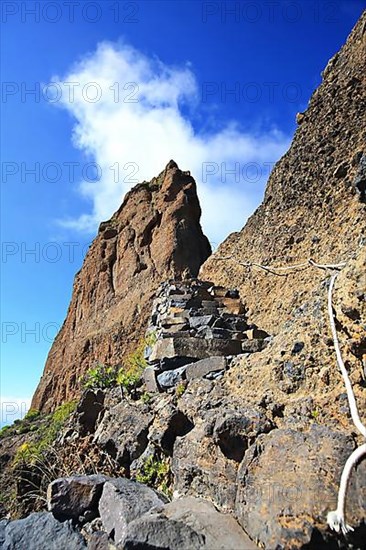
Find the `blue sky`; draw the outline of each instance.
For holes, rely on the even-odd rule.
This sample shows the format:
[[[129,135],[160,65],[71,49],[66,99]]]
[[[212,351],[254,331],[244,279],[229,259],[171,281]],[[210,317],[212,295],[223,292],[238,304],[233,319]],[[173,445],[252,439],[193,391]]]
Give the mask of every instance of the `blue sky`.
[[[320,74],[330,57],[341,47],[363,9],[362,1],[195,1],[145,1],[121,2],[108,0],[101,2],[1,2],[2,149],[1,216],[2,256],[1,314],[2,342],[1,370],[2,422],[11,421],[20,409],[25,410],[40,377],[50,345],[67,312],[74,277],[100,221],[110,216],[122,200],[124,193],[136,182],[153,177],[173,158],[196,178],[202,205],[204,229],[215,246],[231,231],[240,229],[261,200],[271,166],[287,149],[295,128],[295,113],[305,109],[310,95],[321,80]]]

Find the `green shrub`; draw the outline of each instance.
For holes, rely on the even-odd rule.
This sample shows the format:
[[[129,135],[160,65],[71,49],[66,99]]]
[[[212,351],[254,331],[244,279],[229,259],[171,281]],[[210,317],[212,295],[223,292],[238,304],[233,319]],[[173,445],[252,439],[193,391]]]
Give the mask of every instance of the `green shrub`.
[[[137,481],[155,488],[161,491],[170,497],[171,493],[170,487],[172,482],[172,476],[169,459],[166,456],[160,459],[153,456],[147,458],[136,477]]]
[[[105,365],[99,363],[96,367],[89,369],[86,373],[83,379],[83,384],[84,388],[95,389],[105,389],[116,385],[116,379],[118,372],[118,367],[105,366]]]
[[[95,367],[88,370],[86,374],[82,380],[84,388],[97,389],[104,389],[117,386],[121,388],[122,398],[126,392],[130,396],[136,397],[136,390],[141,384],[141,380],[143,372],[148,365],[145,355],[145,351],[146,347],[151,346],[156,342],[156,335],[152,332],[140,341],[135,350],[126,356],[122,365],[110,366],[99,364]]]
[[[27,421],[31,422],[36,419],[40,416],[40,411],[36,409],[29,409],[24,418],[25,421]]]
[[[69,417],[76,408],[77,404],[76,400],[61,404],[36,430],[31,430],[37,432],[33,441],[23,443],[16,452],[13,463],[14,467],[20,464],[33,464],[39,460],[44,452],[48,449],[55,439]]]
[[[40,417],[40,412],[35,409],[30,409],[24,417],[23,419],[17,419],[10,425],[4,426],[0,431],[0,439],[8,436],[26,433],[30,431],[34,431],[37,427],[34,421]]]
[[[121,389],[122,397],[124,396],[124,392],[127,392],[128,395],[135,395],[136,391],[139,386],[141,382],[142,371],[136,370],[137,371],[131,370],[126,371],[122,368],[118,371],[117,380],[117,384]]]
[[[14,434],[14,429],[11,425],[7,425],[2,428],[1,427],[0,434],[0,439],[5,438],[5,437],[11,435],[13,432]]]
[[[175,392],[177,397],[180,398],[184,393],[186,389],[186,384],[182,382],[176,386]]]

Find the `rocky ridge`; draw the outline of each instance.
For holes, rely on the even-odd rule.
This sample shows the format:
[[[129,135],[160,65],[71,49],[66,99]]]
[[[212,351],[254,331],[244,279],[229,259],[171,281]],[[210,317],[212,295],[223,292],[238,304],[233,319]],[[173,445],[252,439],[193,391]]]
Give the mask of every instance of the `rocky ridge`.
[[[118,387],[87,389],[52,445],[55,465],[47,498],[48,510],[22,520],[0,522],[0,541],[8,545],[33,543],[43,530],[57,540],[69,536],[69,547],[108,548],[203,548],[258,547],[270,550],[365,549],[366,460],[359,461],[351,476],[346,498],[346,520],[355,530],[345,536],[332,532],[327,524],[327,512],[335,509],[341,472],[350,453],[364,441],[353,426],[343,380],[336,361],[327,308],[330,275],[338,272],[332,302],[341,350],[363,421],[366,408],[366,222],[363,185],[364,177],[365,64],[364,48],[366,17],[364,13],[339,54],[328,64],[321,87],[314,93],[307,112],[298,116],[299,127],[291,148],[272,173],[263,204],[240,233],[231,236],[203,266],[199,280],[183,273],[160,278],[150,298],[144,329],[151,314],[151,328],[157,332],[156,347],[147,353],[156,377],[180,368],[198,367],[203,343],[224,334],[242,353],[230,355],[230,368],[226,368],[227,354],[209,358],[197,377],[179,381],[163,392],[145,391],[151,378],[133,394],[122,396]],[[42,496],[46,481],[36,476],[35,465],[23,462],[17,488],[19,501]],[[323,264],[346,260],[344,265],[334,268],[307,266],[280,274],[276,271],[243,267],[238,261],[280,266],[304,262],[310,255]],[[264,345],[244,354],[242,345],[255,340],[255,323],[273,336]],[[187,355],[183,342],[191,337],[197,345],[197,355]],[[37,438],[37,429],[16,437],[19,443]],[[228,320],[227,304],[236,309],[228,314],[238,325],[214,326]],[[13,451],[5,440],[9,465]],[[191,327],[194,317],[206,317]],[[205,301],[208,309],[196,315]],[[152,297],[163,280],[156,301]],[[216,370],[225,358],[225,369]]]
[[[122,205],[109,221],[103,222],[87,254],[82,268],[75,278],[71,301],[65,321],[51,348],[41,380],[33,398],[32,407],[47,412],[53,410],[61,403],[81,394],[80,379],[88,369],[97,363],[122,364],[125,356],[133,349],[144,334],[151,310],[152,299],[161,281],[171,278],[195,277],[201,265],[211,252],[210,244],[202,232],[200,224],[201,211],[197,195],[195,182],[188,172],[181,171],[174,161],[170,161],[163,172],[150,182],[143,182],[127,193]]]
[[[294,309],[309,298],[314,287],[318,286],[322,279],[322,272],[313,268],[283,272],[281,277],[255,267],[245,267],[237,262],[252,262],[266,266],[281,267],[306,262],[310,257],[322,264],[333,264],[349,259],[366,238],[365,221],[366,151],[365,147],[366,107],[366,15],[364,11],[341,50],[329,62],[322,74],[322,82],[313,94],[305,111],[298,116],[298,126],[289,150],[276,164],[269,178],[263,202],[240,232],[231,234],[201,268],[200,277],[212,281],[217,285],[237,287],[249,311],[252,321],[274,335],[291,316]]]

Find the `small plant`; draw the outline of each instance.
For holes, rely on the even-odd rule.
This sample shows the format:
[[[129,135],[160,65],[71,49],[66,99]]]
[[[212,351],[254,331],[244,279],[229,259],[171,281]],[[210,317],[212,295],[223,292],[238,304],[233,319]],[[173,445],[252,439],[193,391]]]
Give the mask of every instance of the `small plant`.
[[[136,391],[141,381],[142,370],[141,372],[137,370],[135,371],[131,369],[126,371],[122,368],[121,368],[118,373],[116,381],[119,386],[121,390],[121,397],[124,397],[125,391],[129,395],[136,397]]]
[[[36,419],[40,416],[40,411],[36,409],[29,409],[24,418],[25,421],[27,421],[31,422]]]
[[[146,348],[154,345],[157,339],[156,334],[153,331],[140,341],[135,351],[129,354],[124,360],[123,367],[119,370],[117,378],[117,384],[120,385],[122,398],[124,397],[124,392],[133,397],[136,398],[136,392],[141,383],[142,374],[148,365],[145,355]]]
[[[34,443],[24,442],[17,450],[13,462],[14,467],[15,466],[29,464],[33,464],[37,460],[40,455],[37,445],[33,444]]]
[[[180,398],[184,393],[186,389],[186,385],[182,382],[176,386],[175,392],[177,397]]]
[[[151,403],[150,402],[152,398],[152,397],[148,392],[144,392],[141,397],[142,402],[145,404]]]
[[[171,492],[170,488],[172,480],[172,476],[169,459],[166,456],[160,459],[153,456],[149,456],[144,463],[136,477],[136,480],[153,487],[161,491],[168,496],[171,497]]]
[[[58,434],[71,414],[76,409],[77,401],[70,401],[59,406],[36,431],[35,437],[34,441],[23,443],[16,452],[13,463],[15,467],[20,464],[34,464],[41,458],[42,454],[49,448],[56,438]]]
[[[89,369],[81,380],[82,384],[85,389],[106,389],[111,387],[120,386],[122,399],[126,394],[136,398],[137,389],[141,384],[141,379],[143,372],[148,365],[145,355],[146,348],[152,346],[156,341],[156,334],[152,332],[141,340],[134,351],[127,355],[123,362],[123,366],[117,365],[113,366],[109,366],[99,363],[96,367]]]
[[[89,369],[86,373],[82,381],[84,388],[89,389],[105,389],[116,385],[116,379],[118,372],[118,367],[114,367],[108,366],[99,363],[94,367]]]
[[[311,415],[314,420],[317,421],[319,417],[319,413],[320,414],[318,409],[313,409],[315,410],[311,411]]]

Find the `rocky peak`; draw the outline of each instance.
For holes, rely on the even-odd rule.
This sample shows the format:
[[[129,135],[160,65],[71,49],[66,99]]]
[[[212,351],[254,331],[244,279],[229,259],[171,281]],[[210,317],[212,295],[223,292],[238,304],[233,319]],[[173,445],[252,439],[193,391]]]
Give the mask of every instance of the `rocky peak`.
[[[100,224],[99,231],[87,254],[82,268],[75,278],[72,297],[66,319],[50,351],[42,378],[34,396],[32,406],[37,409],[50,410],[65,400],[69,400],[79,393],[79,379],[87,370],[98,362],[114,364],[122,363],[124,355],[132,350],[145,331],[154,294],[162,280],[171,278],[178,279],[196,276],[201,265],[211,253],[211,247],[200,226],[201,211],[197,194],[196,184],[189,172],[181,171],[172,159],[160,174],[149,182],[140,183],[127,193],[121,206],[111,219]]]

